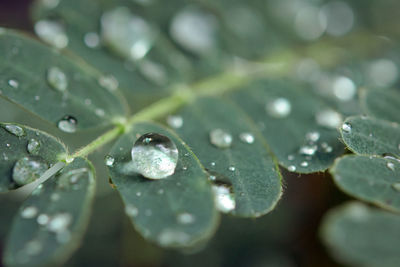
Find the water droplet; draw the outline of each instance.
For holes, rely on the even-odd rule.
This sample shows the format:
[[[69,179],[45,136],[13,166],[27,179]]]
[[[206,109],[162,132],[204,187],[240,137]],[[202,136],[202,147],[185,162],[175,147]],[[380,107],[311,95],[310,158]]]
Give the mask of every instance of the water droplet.
[[[178,223],[183,224],[191,224],[195,222],[195,218],[192,214],[185,212],[183,213],[181,213],[177,215],[177,219]]]
[[[38,224],[43,226],[48,224],[48,223],[50,220],[50,216],[46,214],[40,214],[37,218],[37,222]]]
[[[239,135],[240,140],[245,143],[249,144],[253,144],[255,139],[253,135],[251,134],[253,133],[245,132]]]
[[[321,145],[322,148],[324,152],[329,153],[331,153],[333,150],[334,149],[325,142],[324,141]]]
[[[123,58],[127,58],[133,60],[138,60],[144,57],[152,47],[158,33],[150,24],[140,17],[131,13],[129,9],[125,7],[117,7],[104,13],[101,18],[101,34],[103,42],[113,51]]]
[[[114,91],[118,88],[119,84],[118,80],[112,75],[103,75],[99,77],[98,81],[99,85],[106,89],[110,91]]]
[[[268,101],[265,107],[267,112],[271,117],[278,118],[284,118],[290,115],[291,111],[291,104],[288,99],[284,98],[277,98],[271,101]]]
[[[215,181],[216,180],[216,176],[214,175],[210,175],[209,178],[210,181]]]
[[[316,113],[315,117],[317,124],[318,124],[325,127],[335,129],[339,127],[343,120],[342,115],[339,113],[331,109],[324,109],[326,110],[322,110]]]
[[[233,140],[232,135],[225,131],[221,129],[215,129],[210,132],[210,140],[211,144],[212,144],[219,148],[229,148],[231,145]]]
[[[112,156],[108,155],[105,157],[105,164],[110,167],[113,166],[113,165],[115,161],[115,160]]]
[[[213,168],[214,166],[215,168],[216,164],[215,162],[211,162],[210,164]]]
[[[32,182],[39,178],[48,168],[48,164],[41,159],[42,158],[36,157],[23,157],[16,162],[13,168],[12,177],[14,181],[17,185],[22,186]]]
[[[387,169],[388,167],[391,171],[395,171],[395,167],[394,163],[390,162],[387,162],[386,167],[387,165]]]
[[[27,150],[29,153],[33,155],[37,155],[40,149],[40,142],[35,139],[30,139],[27,145]]]
[[[60,23],[56,21],[46,20],[41,20],[36,23],[35,22],[34,29],[36,34],[45,42],[59,49],[63,49],[67,46],[69,41],[64,28]]]
[[[184,48],[196,54],[206,54],[211,52],[217,45],[217,39],[216,37],[218,29],[218,22],[214,15],[194,6],[190,6],[182,9],[173,17],[169,30],[171,37],[180,45]]]
[[[132,168],[138,173],[149,179],[162,179],[174,174],[178,159],[178,150],[174,142],[166,136],[155,133],[148,133],[139,137],[139,138],[134,145],[131,152],[132,158]]]
[[[8,81],[9,86],[10,86],[16,89],[17,88],[19,87],[19,82],[17,80],[11,79],[9,80]]]
[[[72,220],[72,215],[68,213],[58,213],[51,217],[49,222],[46,224],[46,228],[50,231],[56,233],[66,231],[69,225],[71,224]]]
[[[228,168],[228,170],[233,172],[237,169],[233,166],[231,166]]]
[[[97,108],[95,110],[95,114],[100,117],[104,117],[105,115],[105,111],[103,109]]]
[[[316,142],[318,141],[320,137],[320,133],[316,131],[311,131],[313,132],[308,132],[306,135],[306,141],[311,142]]]
[[[399,192],[400,192],[400,182],[396,182],[398,183],[394,183],[391,185],[393,189]]]
[[[89,32],[84,35],[84,42],[87,47],[91,48],[95,48],[99,46],[100,42],[100,38],[98,34],[94,32]]]
[[[317,145],[308,145],[300,147],[299,152],[299,153],[303,155],[307,155],[311,156],[315,154],[317,150]]]
[[[291,173],[292,172],[296,171],[296,166],[292,165],[290,165],[289,167],[288,165],[288,169]]]
[[[166,229],[162,230],[158,237],[158,241],[161,246],[171,247],[172,246],[182,246],[186,244],[190,241],[190,236],[187,234],[181,231],[169,229]]]
[[[127,216],[131,217],[135,217],[137,216],[139,212],[137,208],[134,206],[130,204],[129,204],[125,206],[125,212]]]
[[[17,125],[8,124],[3,126],[6,131],[18,137],[22,137],[26,135],[25,130],[21,127]]]
[[[167,124],[171,127],[177,129],[182,127],[183,125],[183,118],[181,116],[177,115],[171,115],[167,117]]]
[[[64,92],[66,91],[68,86],[68,82],[67,78],[65,74],[60,68],[56,67],[52,67],[48,69],[47,74],[47,81],[52,88],[60,92]]]
[[[21,215],[22,218],[29,219],[34,218],[38,213],[38,209],[36,207],[32,206],[28,206],[24,208],[23,208],[20,215]]]
[[[343,131],[347,133],[350,133],[352,128],[350,124],[346,122],[347,123],[343,123],[341,128],[342,128]]]
[[[217,209],[222,212],[227,213],[233,211],[235,208],[236,204],[233,193],[230,186],[220,183],[222,184],[217,184],[212,186],[213,191],[215,196],[216,206]]]
[[[304,161],[300,163],[300,166],[305,167],[307,167],[309,165],[307,161]]]
[[[295,156],[291,154],[289,156],[288,154],[288,159],[289,161],[293,161],[295,158]]]
[[[58,123],[58,127],[61,131],[69,133],[74,133],[76,130],[78,121],[77,120],[75,117],[67,115],[68,116],[63,117]]]
[[[136,196],[139,197],[141,196],[141,192],[139,191],[140,192],[136,192]]]

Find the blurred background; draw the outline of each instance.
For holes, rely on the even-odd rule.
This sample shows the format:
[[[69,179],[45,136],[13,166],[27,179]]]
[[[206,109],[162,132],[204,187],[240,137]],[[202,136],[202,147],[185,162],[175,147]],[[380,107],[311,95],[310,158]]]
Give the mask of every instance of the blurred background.
[[[148,243],[134,231],[123,212],[122,204],[117,193],[110,188],[102,158],[111,146],[107,146],[91,157],[97,168],[99,187],[93,215],[82,246],[68,262],[66,266],[244,266],[248,267],[287,266],[341,266],[334,262],[319,240],[318,229],[321,218],[326,211],[349,198],[336,189],[328,173],[308,175],[299,175],[283,171],[285,188],[283,197],[275,210],[259,219],[240,219],[225,215],[217,233],[209,243],[194,251],[179,252],[161,249]],[[265,8],[262,14],[246,13],[238,9],[235,17],[239,22],[234,28],[237,36],[242,37],[248,42],[229,49],[248,59],[258,56],[259,49],[250,46],[255,43],[264,42],[266,46],[301,47],[303,49],[287,51],[297,54],[300,59],[289,74],[313,87],[321,88],[323,94],[344,96],[334,90],[339,77],[348,77],[355,88],[366,86],[390,87],[398,83],[398,67],[397,41],[400,36],[400,21],[398,17],[400,2],[395,0],[380,1],[366,0],[342,1],[308,0],[258,0]],[[66,134],[36,118],[32,118],[12,104],[0,99],[0,121],[22,123],[48,132],[62,139],[73,150],[87,143],[99,134],[95,131],[86,132],[78,137]],[[31,0],[0,0],[0,26],[20,29],[33,32],[33,24],[30,18]],[[0,195],[0,255],[12,218],[22,200],[15,194]],[[269,28],[263,32],[258,30],[260,16],[266,16]],[[348,114],[352,113],[355,106],[348,106]],[[221,1],[222,6],[230,1]],[[247,46],[244,52],[239,49]]]

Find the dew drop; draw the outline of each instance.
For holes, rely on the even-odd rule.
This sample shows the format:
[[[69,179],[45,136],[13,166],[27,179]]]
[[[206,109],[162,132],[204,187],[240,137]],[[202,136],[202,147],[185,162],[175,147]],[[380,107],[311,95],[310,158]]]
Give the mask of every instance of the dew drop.
[[[99,77],[98,81],[99,85],[106,89],[110,91],[114,91],[118,88],[119,84],[118,80],[112,75],[103,75]]]
[[[115,161],[115,160],[112,156],[108,155],[105,157],[105,164],[110,167],[113,166],[113,165]]]
[[[331,109],[324,109],[326,110],[322,110],[316,113],[315,117],[317,124],[318,124],[325,127],[335,129],[339,127],[343,120],[342,115],[339,113]]]
[[[209,136],[211,144],[219,148],[229,148],[231,145],[233,140],[232,135],[227,132],[223,130],[218,128],[211,131]]]
[[[177,129],[182,127],[183,125],[183,118],[181,116],[177,115],[171,115],[167,117],[167,124],[171,127]]]
[[[297,166],[292,165],[288,166],[288,170],[291,172],[295,172],[296,171],[296,167]]]
[[[137,208],[134,206],[130,204],[129,204],[125,206],[125,212],[127,216],[131,217],[135,217],[137,216],[139,212]]]
[[[239,137],[242,142],[249,144],[253,144],[255,139],[252,133],[246,132],[244,132],[240,134]]]
[[[69,133],[73,133],[76,131],[77,125],[78,122],[76,118],[72,116],[66,115],[58,122],[58,127],[61,131]]]
[[[215,196],[216,206],[217,209],[222,212],[227,213],[233,211],[235,208],[236,204],[233,193],[230,186],[223,184],[217,184],[212,186],[213,191]]]
[[[183,224],[191,224],[195,222],[195,218],[192,214],[185,212],[183,213],[181,213],[177,215],[177,219],[178,223]]]
[[[300,166],[305,167],[307,167],[309,165],[307,161],[304,161],[300,163]]]
[[[18,137],[22,137],[26,135],[26,134],[25,130],[21,127],[17,125],[8,124],[4,126],[3,126],[6,131]]]
[[[100,38],[98,34],[94,32],[89,32],[84,35],[84,42],[87,47],[91,48],[95,48],[99,46],[100,42]]]
[[[386,166],[388,166],[386,167],[392,171],[395,171],[395,167],[394,163],[390,162],[387,162]]]
[[[57,233],[61,232],[66,231],[69,225],[71,224],[72,220],[72,215],[68,213],[58,213],[51,217],[49,221],[46,225],[46,228],[51,232]]]
[[[23,208],[20,215],[21,215],[22,218],[29,219],[34,218],[38,213],[38,209],[36,207],[32,206],[28,206],[24,208]]]
[[[215,162],[211,162],[210,164],[213,168],[214,166],[215,168],[216,164]]]
[[[68,44],[69,40],[67,35],[66,35],[64,27],[60,23],[56,21],[46,20],[41,20],[36,23],[35,22],[34,29],[36,34],[45,42],[59,49],[61,49],[65,48]]]
[[[315,154],[317,150],[317,145],[308,145],[300,147],[299,152],[300,154],[305,155],[311,156]]]
[[[293,161],[295,158],[295,156],[291,154],[289,156],[288,154],[288,159],[289,161]]]
[[[65,74],[60,68],[56,67],[52,67],[48,69],[47,74],[47,81],[50,86],[57,91],[61,92],[65,92],[67,90],[68,84],[67,76]]]
[[[23,157],[16,162],[13,168],[12,175],[13,180],[17,185],[22,186],[32,182],[39,178],[48,168],[48,164],[41,159],[42,158],[36,157]]]
[[[37,155],[40,149],[40,142],[35,139],[30,139],[27,145],[27,150],[29,153],[33,155]]]
[[[228,169],[229,171],[233,172],[237,169],[233,166],[230,166]]]
[[[341,128],[342,128],[343,131],[347,133],[350,133],[352,128],[350,124],[346,122],[347,123],[343,123]]]
[[[148,133],[139,137],[139,138],[135,143],[131,151],[132,159],[132,169],[149,179],[161,179],[166,178],[174,173],[178,160],[178,150],[174,142],[166,136],[155,133]]]
[[[278,118],[284,118],[290,115],[291,111],[291,104],[288,99],[284,98],[277,98],[271,101],[268,101],[265,107],[267,112],[271,117]]]
[[[9,86],[10,86],[16,89],[17,88],[19,87],[19,82],[17,80],[11,79],[9,80],[8,81]]]

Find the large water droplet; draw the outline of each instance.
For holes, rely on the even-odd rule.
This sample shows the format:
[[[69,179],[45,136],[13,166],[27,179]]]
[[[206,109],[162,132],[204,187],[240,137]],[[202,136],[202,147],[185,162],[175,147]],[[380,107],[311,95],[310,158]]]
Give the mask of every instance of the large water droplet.
[[[17,88],[19,87],[19,83],[18,81],[14,79],[12,79],[8,80],[9,87],[10,86],[16,89]]]
[[[169,31],[173,39],[184,48],[196,54],[206,54],[213,50],[217,46],[216,38],[218,26],[218,21],[213,15],[197,7],[191,6],[192,7],[187,7],[181,10],[173,17]]]
[[[235,209],[236,203],[233,192],[232,191],[231,186],[228,185],[223,183],[219,183],[212,186],[212,187],[215,197],[216,204],[216,208],[220,211],[226,213],[233,211]]]
[[[277,98],[275,99],[267,102],[266,107],[265,107],[267,112],[271,117],[278,118],[283,118],[288,116],[291,112],[291,104],[288,99],[284,98]]]
[[[322,110],[316,113],[315,117],[317,124],[328,128],[332,128],[335,129],[339,127],[343,120],[342,115],[339,113],[331,109],[324,109],[326,110]]]
[[[352,128],[350,124],[351,123],[346,123],[348,122],[344,123],[343,123],[341,128],[342,128],[343,131],[347,133],[350,133]]]
[[[171,127],[177,129],[182,127],[183,125],[183,120],[182,116],[176,115],[171,115],[167,117],[167,124]]]
[[[13,168],[12,177],[15,183],[20,186],[30,183],[34,181],[39,178],[48,168],[48,164],[41,159],[42,158],[36,157],[23,157],[16,162]]]
[[[64,28],[60,23],[56,21],[46,20],[41,20],[36,23],[35,24],[34,29],[36,34],[45,42],[59,49],[63,49],[67,46],[69,41]]]
[[[178,160],[178,150],[174,142],[166,136],[155,133],[148,133],[139,137],[139,138],[135,143],[131,151],[132,159],[132,169],[149,179],[161,179],[166,178],[174,173]]]
[[[144,57],[152,47],[157,35],[157,31],[143,19],[140,17],[131,13],[129,9],[125,7],[118,7],[103,13],[101,20],[101,35],[104,42],[109,48],[122,57],[134,60],[138,60]]]
[[[58,127],[61,131],[69,133],[74,133],[76,130],[78,121],[77,120],[75,117],[67,115],[68,116],[63,117],[58,123]]]
[[[252,133],[246,132],[239,134],[239,136],[240,140],[245,143],[249,144],[253,144],[255,139]]]
[[[13,125],[9,124],[7,125],[5,125],[4,128],[6,131],[18,137],[21,137],[26,135],[25,130],[21,127],[17,125]]]
[[[37,155],[40,149],[40,142],[35,139],[30,139],[27,145],[27,150],[29,153],[33,155]]]
[[[218,128],[219,129],[215,129],[210,132],[210,140],[211,144],[212,144],[219,148],[228,148],[231,146],[233,139],[232,135],[227,132],[223,130]]]
[[[65,74],[62,70],[57,67],[52,67],[48,69],[47,74],[47,81],[52,88],[60,92],[64,92],[66,91],[68,86],[68,82],[67,78]]]

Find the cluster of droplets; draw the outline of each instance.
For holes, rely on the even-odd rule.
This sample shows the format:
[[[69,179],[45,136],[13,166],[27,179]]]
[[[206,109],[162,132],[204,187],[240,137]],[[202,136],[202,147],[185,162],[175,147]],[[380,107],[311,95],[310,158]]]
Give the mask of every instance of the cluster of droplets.
[[[216,129],[211,130],[209,134],[209,139],[211,144],[218,148],[229,148],[232,146],[234,139],[232,135],[232,134],[225,130],[218,128],[214,128]],[[249,132],[243,132],[239,134],[239,140],[244,143],[247,144],[253,144],[255,140],[255,138],[253,134]]]

